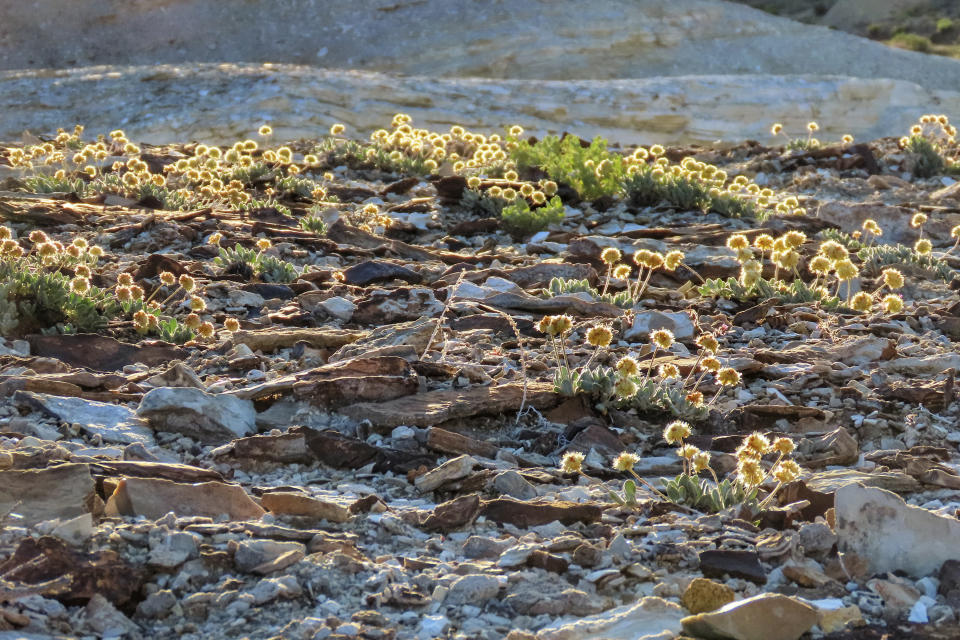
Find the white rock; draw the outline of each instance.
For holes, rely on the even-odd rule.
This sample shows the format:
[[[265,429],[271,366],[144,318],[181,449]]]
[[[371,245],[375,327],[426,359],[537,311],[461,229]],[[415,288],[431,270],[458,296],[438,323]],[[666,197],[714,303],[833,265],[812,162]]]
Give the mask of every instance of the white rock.
[[[340,296],[334,296],[319,303],[318,306],[324,310],[330,316],[345,322],[350,320],[357,307],[354,303]]]
[[[682,629],[680,622],[684,615],[684,611],[679,605],[657,597],[645,597],[635,604],[614,608],[599,614],[577,619],[563,618],[537,632],[537,640],[640,640],[660,637],[667,632],[666,637],[671,638]]]
[[[161,387],[150,391],[143,397],[137,411],[138,415],[147,419],[154,430],[184,434],[207,444],[220,444],[233,439],[253,434],[256,430],[256,412],[251,401],[224,394],[212,394],[192,388]]]
[[[960,521],[937,515],[919,507],[909,505],[897,495],[886,490],[849,483],[837,490],[835,495],[836,527],[839,552],[853,553],[868,564],[868,573],[875,574],[901,570],[912,576],[921,577],[938,572],[942,564],[948,559],[960,559],[960,547],[955,543],[960,537]]]
[[[81,431],[90,436],[99,434],[105,443],[130,444],[138,442],[151,446],[155,444],[153,433],[148,423],[126,406],[94,401],[73,397],[64,397],[24,391],[16,391],[13,397],[13,402],[18,405],[25,404],[65,422],[79,425]]]
[[[677,340],[688,340],[694,337],[694,325],[688,314],[681,312],[644,311],[637,314],[630,328],[626,331],[624,336],[626,340],[631,341],[645,340],[651,332],[660,329],[669,329]]]

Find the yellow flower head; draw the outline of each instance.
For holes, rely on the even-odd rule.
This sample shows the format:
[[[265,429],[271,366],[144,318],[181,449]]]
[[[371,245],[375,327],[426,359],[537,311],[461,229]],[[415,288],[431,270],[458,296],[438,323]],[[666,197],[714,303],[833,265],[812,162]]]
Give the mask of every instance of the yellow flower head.
[[[775,136],[776,135],[780,134],[782,132],[783,126],[781,123],[776,123],[772,125],[771,130],[771,134]]]
[[[700,365],[703,370],[708,371],[715,372],[719,372],[722,367],[721,362],[717,358],[710,356],[703,358]]]
[[[794,230],[786,233],[784,237],[788,246],[795,249],[801,246],[807,239],[805,234],[802,231]]]
[[[747,458],[740,460],[737,466],[736,473],[742,483],[748,486],[756,486],[762,483],[765,476],[762,467],[758,461]]]
[[[217,245],[221,242],[223,237],[221,233],[216,232],[208,236],[207,243],[213,245]]]
[[[613,335],[610,328],[602,325],[598,325],[590,328],[586,334],[586,340],[591,346],[598,347],[607,347],[611,343]]]
[[[601,256],[601,260],[608,265],[612,265],[616,263],[621,259],[622,255],[621,251],[619,249],[612,247],[608,247],[602,251]]]
[[[658,329],[650,334],[651,343],[657,347],[665,350],[670,348],[674,341],[674,335],[669,329]]]
[[[724,386],[732,386],[737,384],[740,382],[741,376],[736,370],[730,367],[721,368],[717,373],[717,379],[720,384]]]
[[[709,468],[711,458],[710,453],[703,451],[698,451],[693,457],[691,461],[692,463],[692,469],[694,473],[699,473]]]
[[[868,312],[872,309],[873,303],[873,296],[869,293],[861,291],[851,298],[851,307],[855,310],[861,312]]]
[[[553,324],[555,333],[561,335],[571,330],[573,322],[571,317],[567,315],[554,316]]]
[[[190,276],[186,274],[182,274],[178,280],[179,284],[187,293],[191,293],[196,287],[196,283],[194,279]]]
[[[771,445],[769,440],[762,434],[758,432],[754,432],[744,438],[743,445],[761,456],[767,453],[771,450]]]
[[[901,272],[894,268],[887,268],[882,270],[883,283],[891,289],[898,289],[904,286],[904,278]]]
[[[899,296],[895,294],[888,294],[882,299],[880,304],[886,313],[891,315],[899,313],[904,307],[903,299]]]
[[[762,251],[768,251],[772,249],[774,243],[774,239],[771,235],[767,234],[759,234],[754,241],[754,246]]]
[[[679,369],[673,364],[667,364],[661,365],[658,369],[658,374],[660,378],[666,380],[673,379],[679,377]]]
[[[846,258],[836,262],[834,265],[834,269],[838,280],[843,281],[851,280],[859,275],[859,270],[853,262],[850,259]]]
[[[624,356],[617,362],[616,367],[617,371],[623,376],[632,376],[637,374],[639,370],[639,364],[635,359],[629,356]]]
[[[744,234],[734,234],[729,237],[726,243],[726,246],[733,251],[737,251],[749,247],[749,240]]]
[[[849,254],[848,250],[844,246],[837,242],[832,240],[827,240],[820,244],[819,252],[833,261],[841,260],[847,258]]]
[[[144,292],[143,288],[137,285],[130,285],[129,287],[131,294],[132,300],[142,300],[144,296]]]
[[[865,231],[870,233],[875,236],[882,236],[883,233],[882,229],[874,219],[868,219],[863,222],[862,229]]]
[[[542,333],[550,335],[554,335],[553,330],[554,316],[543,316],[537,326],[538,330]]]
[[[224,320],[224,326],[225,330],[231,332],[235,332],[239,330],[240,326],[238,319],[231,317]]]
[[[176,282],[176,278],[174,274],[168,271],[164,271],[159,274],[159,278],[162,283],[167,286],[172,286]]]
[[[677,267],[681,265],[685,256],[683,252],[678,250],[672,250],[667,253],[664,258],[664,268],[669,271],[674,271]]]
[[[854,140],[854,136],[850,134],[845,134],[842,138],[842,142],[845,144],[851,144]]]
[[[814,132],[818,130],[819,130],[819,125],[814,121],[812,121],[807,124],[807,128],[810,133]]]
[[[332,125],[330,129],[330,134],[335,136],[342,134],[345,130],[345,125],[339,123],[335,123],[337,124]]]
[[[785,484],[792,482],[798,478],[800,474],[800,467],[794,460],[782,460],[777,466],[772,469],[771,474],[778,482]]]
[[[686,394],[685,399],[687,402],[695,406],[702,406],[704,402],[704,396],[702,392],[698,391],[693,391]]]
[[[911,217],[910,226],[914,228],[918,228],[922,226],[928,219],[927,215],[923,213],[918,212]]]
[[[215,330],[213,324],[210,322],[203,322],[197,329],[198,334],[204,339],[208,339],[213,337]]]
[[[73,292],[81,295],[90,290],[90,284],[88,278],[81,276],[77,276],[70,281],[70,290]]]
[[[692,460],[700,451],[695,445],[685,444],[677,448],[677,456],[688,460]]]
[[[808,264],[808,269],[813,273],[820,275],[825,275],[829,273],[832,267],[832,264],[830,259],[824,255],[817,255],[812,258]]]
[[[256,244],[259,250],[264,251],[268,250],[272,245],[271,240],[264,238],[258,239]]]
[[[184,320],[184,324],[189,328],[195,330],[203,323],[199,315],[195,313],[189,313]]]
[[[614,268],[613,273],[613,277],[618,279],[622,279],[624,280],[629,278],[631,273],[631,268],[626,264],[621,264]]]
[[[117,286],[114,291],[116,296],[119,301],[124,302],[130,301],[132,299],[132,295],[129,286]]]
[[[117,279],[119,285],[124,286],[129,286],[133,284],[133,276],[129,273],[120,273]]]
[[[784,456],[790,455],[795,449],[795,443],[791,438],[785,437],[778,437],[773,441],[772,446],[773,450]]]
[[[703,333],[696,339],[695,343],[707,353],[714,354],[719,350],[719,343],[712,333]]]
[[[749,248],[742,248],[737,250],[737,254],[736,258],[738,262],[744,263],[749,261],[752,262],[754,261],[754,256],[753,251]]]
[[[260,136],[268,136],[272,134],[272,128],[268,125],[264,125],[259,128],[258,132]]]
[[[560,469],[566,473],[578,473],[582,471],[582,464],[585,458],[584,453],[573,451],[569,451],[562,456],[560,464]]]
[[[200,312],[206,310],[206,304],[203,298],[196,296],[192,296],[189,302],[189,307],[192,311],[196,312]]]
[[[624,472],[629,471],[640,462],[640,457],[635,454],[627,452],[621,452],[613,461],[613,469],[619,471]]]
[[[620,377],[614,385],[614,391],[618,398],[625,399],[633,397],[638,392],[638,386],[633,380],[628,377]]]
[[[680,442],[691,435],[691,428],[689,424],[683,421],[677,420],[668,424],[665,428],[663,434],[664,440],[669,444],[676,444]]]
[[[636,251],[633,255],[633,260],[637,265],[644,266],[652,253],[651,251],[645,249],[641,249]]]
[[[924,238],[917,241],[914,246],[914,250],[921,255],[929,255],[932,251],[932,244],[930,240]]]

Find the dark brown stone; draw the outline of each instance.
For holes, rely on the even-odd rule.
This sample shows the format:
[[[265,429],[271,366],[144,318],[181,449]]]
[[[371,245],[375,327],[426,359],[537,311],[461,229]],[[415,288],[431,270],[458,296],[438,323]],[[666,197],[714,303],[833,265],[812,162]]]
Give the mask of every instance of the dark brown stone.
[[[599,521],[603,510],[601,506],[594,504],[585,504],[562,501],[547,503],[514,500],[510,498],[500,498],[484,502],[481,509],[482,515],[497,522],[506,522],[522,528],[542,525],[555,521],[568,525],[577,522],[590,523]]]
[[[421,525],[424,529],[446,532],[460,528],[469,524],[476,518],[480,509],[480,497],[476,494],[459,497],[436,506],[431,513],[422,520]]]
[[[757,551],[717,549],[700,552],[700,569],[704,576],[710,578],[722,578],[726,575],[753,581],[758,584],[764,584],[767,579],[767,575],[760,563]]]

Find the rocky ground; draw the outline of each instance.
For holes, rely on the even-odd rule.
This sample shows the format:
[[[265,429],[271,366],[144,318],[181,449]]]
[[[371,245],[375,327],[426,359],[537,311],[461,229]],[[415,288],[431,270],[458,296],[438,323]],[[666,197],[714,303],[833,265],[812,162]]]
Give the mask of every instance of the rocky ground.
[[[58,141],[9,144],[0,153],[0,218],[10,231],[3,256],[0,361],[0,550],[3,597],[1,638],[538,638],[957,638],[960,609],[960,482],[955,377],[960,321],[952,230],[960,221],[957,183],[945,174],[916,178],[917,159],[889,139],[803,150],[760,145],[666,148],[662,157],[677,167],[688,156],[737,177],[805,214],[729,217],[661,201],[641,204],[619,192],[589,199],[563,180],[551,187],[540,167],[469,169],[344,157],[345,137],[277,144],[237,149],[133,145],[117,135],[82,159],[93,175],[42,181],[42,158],[87,151],[83,142],[65,132]],[[638,455],[633,472],[654,486],[683,472],[683,461],[661,433],[677,417],[692,425],[686,442],[708,453],[719,477],[744,478],[742,437],[753,432],[794,441],[799,472],[780,483],[764,474],[756,500],[712,509],[638,487],[635,500],[622,500],[625,473],[610,466],[621,451]],[[813,282],[809,269],[824,242],[905,246],[892,259],[855,259],[859,273],[832,292],[800,300],[776,286],[768,295],[700,292],[701,279],[745,278],[732,234],[753,242],[762,235],[789,237],[800,264],[776,272],[759,249],[760,278]],[[544,230],[523,232],[484,207],[481,194],[528,188],[559,197],[564,215]],[[558,356],[573,368],[639,365],[640,374],[619,377],[616,395],[555,390]],[[624,302],[639,276],[631,257],[638,250],[683,257],[672,270],[650,267],[643,292]],[[739,374],[731,385],[700,374],[709,333],[720,365]],[[634,401],[649,380],[680,393],[670,405]],[[145,184],[162,176],[188,185],[176,210],[170,193]],[[478,141],[456,133],[439,146],[465,154]],[[577,290],[546,293],[554,278],[588,281]],[[568,317],[570,326],[554,340],[543,316]],[[611,248],[619,249],[627,269],[610,278]],[[906,281],[887,285],[881,268],[898,269]],[[867,309],[851,309],[856,291],[866,292]],[[862,229],[868,218],[884,230],[878,239]],[[652,346],[660,329],[671,330],[671,343]],[[21,168],[23,154],[34,154],[36,169]],[[71,296],[50,293],[69,279]]]

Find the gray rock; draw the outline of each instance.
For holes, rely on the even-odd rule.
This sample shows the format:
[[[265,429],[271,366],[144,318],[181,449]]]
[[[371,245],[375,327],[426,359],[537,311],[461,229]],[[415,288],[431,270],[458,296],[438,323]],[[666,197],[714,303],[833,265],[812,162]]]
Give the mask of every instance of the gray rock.
[[[677,340],[691,340],[694,336],[694,325],[689,315],[683,312],[669,312],[647,311],[637,313],[632,324],[626,331],[624,335],[625,339],[629,341],[645,340],[651,332],[660,329],[669,329]]]
[[[496,596],[500,589],[501,583],[496,577],[482,574],[469,574],[461,577],[454,581],[450,587],[444,602],[451,605],[480,604]]]
[[[135,634],[138,630],[137,625],[121,612],[114,607],[112,603],[98,593],[92,596],[84,609],[84,615],[87,627],[102,636],[114,636],[126,634]]]
[[[513,470],[508,470],[497,475],[493,482],[493,489],[502,495],[506,495],[521,500],[529,500],[537,497],[537,492],[534,486],[522,477],[522,475]]]
[[[156,387],[191,387],[205,390],[206,386],[192,368],[186,365],[181,361],[173,361],[165,371],[150,378],[145,381]]]
[[[319,307],[330,316],[345,322],[350,320],[357,308],[354,303],[340,296],[334,296],[318,303]]]
[[[657,597],[645,597],[635,604],[618,607],[599,614],[579,619],[564,618],[538,631],[536,635],[537,640],[579,640],[599,638],[606,640],[635,640],[641,638],[671,638],[680,631],[681,626],[680,622],[684,614],[683,610],[679,605]]]
[[[462,552],[465,557],[473,559],[490,558],[498,557],[509,547],[515,543],[511,540],[496,540],[489,538],[474,535],[469,537],[464,543],[462,547]]]
[[[206,444],[219,444],[254,433],[256,414],[253,402],[228,395],[209,394],[198,389],[182,387],[161,387],[150,391],[144,396],[137,410],[137,414],[147,419],[154,430],[178,433],[194,438]]]
[[[434,469],[416,478],[413,483],[420,491],[426,493],[434,490],[448,482],[466,477],[477,464],[476,460],[468,455],[461,455],[446,462]]]
[[[81,398],[56,396],[25,391],[16,391],[13,397],[14,403],[41,411],[62,421],[79,425],[82,432],[89,436],[99,434],[105,443],[129,444],[139,442],[149,446],[155,444],[154,435],[146,421],[138,417],[134,411],[125,406],[86,400]]]
[[[291,575],[287,575],[276,578],[264,579],[257,583],[250,592],[253,596],[255,605],[261,605],[281,597],[288,598],[293,598],[298,596],[303,592],[295,576]]]
[[[273,566],[277,568],[283,568],[275,563],[279,561],[286,563],[284,567],[297,562],[305,556],[306,546],[298,542],[255,539],[240,541],[234,557],[235,564],[240,571],[267,573],[263,568]]]
[[[169,590],[160,590],[150,595],[137,606],[137,614],[143,617],[150,618],[159,618],[166,617],[177,602],[176,596]]]
[[[908,504],[896,494],[881,489],[852,484],[839,488],[835,494],[836,528],[840,553],[852,553],[867,564],[869,575],[901,570],[912,576],[921,577],[936,573],[947,560],[960,560],[960,547],[955,543],[960,537],[960,521],[935,514],[925,509]]]
[[[816,523],[807,523],[801,526],[799,530],[799,536],[800,542],[806,554],[817,557],[824,556],[831,551],[832,548],[837,541],[837,536],[827,524],[822,522]]]
[[[164,536],[159,543],[151,548],[148,560],[150,565],[166,568],[174,568],[188,560],[199,557],[198,540],[196,535],[188,532],[174,532]]]

